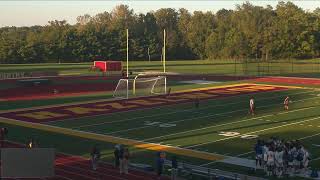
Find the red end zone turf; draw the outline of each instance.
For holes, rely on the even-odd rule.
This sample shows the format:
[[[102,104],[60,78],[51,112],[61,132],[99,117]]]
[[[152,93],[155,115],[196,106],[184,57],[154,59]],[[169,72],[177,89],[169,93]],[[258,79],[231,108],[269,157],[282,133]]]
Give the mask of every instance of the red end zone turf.
[[[66,105],[50,107],[44,107],[28,110],[13,111],[2,113],[1,112],[0,117],[30,122],[42,123],[51,121],[71,119],[75,119],[80,117],[84,117],[111,113],[125,111],[147,108],[162,106],[166,105],[193,102],[195,98],[204,99],[204,100],[234,96],[246,94],[250,94],[264,92],[286,90],[291,87],[278,86],[251,84],[238,84],[236,85],[232,85],[199,89],[187,91],[171,94],[170,97],[161,96],[143,97],[131,99],[117,100],[111,101],[109,100],[96,102],[71,105]]]
[[[100,163],[97,171],[91,170],[91,164],[90,160],[77,156],[73,156],[60,153],[57,152],[55,162],[55,177],[47,178],[42,178],[40,179],[57,180],[102,180],[100,179],[107,180],[123,180],[127,179],[134,180],[149,180],[156,179],[156,175],[149,173],[136,170],[129,170],[129,175],[120,175],[119,170],[109,164],[105,163]],[[11,142],[5,141],[4,143],[4,147],[13,148],[23,148],[23,146],[19,144]],[[1,178],[4,179],[15,179],[13,178]],[[170,179],[165,177],[160,178],[163,179]],[[32,178],[33,180],[37,180],[37,178]],[[23,179],[22,177],[18,179]],[[30,178],[27,179],[30,180]]]

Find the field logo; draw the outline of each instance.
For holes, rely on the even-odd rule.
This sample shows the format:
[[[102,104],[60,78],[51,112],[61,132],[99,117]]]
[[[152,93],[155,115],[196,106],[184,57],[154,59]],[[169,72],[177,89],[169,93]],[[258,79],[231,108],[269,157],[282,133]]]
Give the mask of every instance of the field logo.
[[[155,122],[145,121],[145,125],[148,126],[153,126],[157,125],[162,128],[164,128],[175,127],[176,125],[177,124],[163,123],[159,122]]]
[[[258,135],[252,135],[246,134],[242,135],[238,132],[220,132],[219,134],[220,136],[231,137],[240,137],[242,139],[254,139],[258,138]]]

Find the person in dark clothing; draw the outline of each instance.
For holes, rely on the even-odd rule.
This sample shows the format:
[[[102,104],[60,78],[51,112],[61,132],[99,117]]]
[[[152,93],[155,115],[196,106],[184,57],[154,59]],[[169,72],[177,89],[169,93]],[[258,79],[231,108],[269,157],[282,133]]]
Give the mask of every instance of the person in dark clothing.
[[[169,98],[171,94],[171,88],[169,88],[166,95],[166,98]]]
[[[1,128],[0,131],[0,135],[1,147],[4,147],[4,142],[6,138],[5,138],[8,133],[8,132],[7,128]]]
[[[124,149],[121,145],[120,147],[119,154],[119,160],[120,170],[120,174],[123,174],[125,170],[124,164],[125,166],[124,161]]]
[[[158,178],[159,179],[160,179],[163,172],[164,164],[164,159],[165,158],[161,157],[161,152],[158,152],[157,154],[156,163],[156,167]]]
[[[195,107],[196,108],[198,109],[199,107],[200,101],[198,97],[196,97],[194,101]]]
[[[95,145],[92,150],[91,153],[91,159],[92,165],[92,169],[95,170],[97,169],[99,160],[100,160],[101,154],[99,149],[97,145]]]
[[[176,180],[177,179],[178,167],[178,162],[176,156],[173,156],[172,159],[172,165],[171,174],[171,178],[172,180]]]
[[[117,169],[120,165],[120,158],[119,160],[120,152],[120,145],[116,145],[115,148],[114,152],[115,162],[115,167],[117,167]]]

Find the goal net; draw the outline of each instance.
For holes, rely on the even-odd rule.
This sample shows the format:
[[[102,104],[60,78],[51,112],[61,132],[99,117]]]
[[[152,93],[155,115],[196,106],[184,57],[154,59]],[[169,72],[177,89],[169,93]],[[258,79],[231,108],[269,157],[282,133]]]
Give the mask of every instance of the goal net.
[[[137,76],[133,79],[120,79],[118,83],[114,92],[113,96],[117,98],[128,98],[133,97],[148,96],[165,94],[166,92],[166,77],[164,76],[150,77],[146,77],[140,78]]]

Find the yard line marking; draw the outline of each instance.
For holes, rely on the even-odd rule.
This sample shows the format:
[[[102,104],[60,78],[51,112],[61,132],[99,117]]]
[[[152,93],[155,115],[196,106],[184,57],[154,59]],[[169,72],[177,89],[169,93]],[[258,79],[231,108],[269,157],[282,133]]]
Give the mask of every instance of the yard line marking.
[[[307,122],[312,121],[318,119],[320,119],[320,116],[318,116],[318,117],[305,120],[292,123],[291,123],[284,125],[268,128],[264,129],[251,132],[243,133],[244,134],[250,135],[253,134],[262,132],[266,131],[280,128],[293,125],[298,124],[303,122]],[[209,142],[202,143],[190,146],[184,147],[187,148],[192,148],[200,146],[209,144],[217,142],[219,142],[227,140],[236,138],[241,136],[243,135],[238,135],[236,136],[235,136],[224,138]]]
[[[154,117],[168,115],[183,112],[194,111],[193,107],[192,109],[183,110],[179,111],[175,111],[167,113],[155,114],[154,115],[142,116],[126,119],[122,120],[97,123],[71,127],[69,128],[78,129],[85,127],[89,127],[106,124],[117,123],[123,122],[130,121],[138,119],[142,119]],[[222,105],[216,105],[216,104],[212,106],[207,106],[204,108],[198,108],[201,110],[209,109],[211,108],[225,106],[227,105],[240,104],[244,102],[247,102],[247,100],[243,100],[245,101],[239,101],[230,103],[226,103]],[[275,99],[281,96],[278,96],[274,97],[270,97],[258,99],[260,100],[269,99]],[[301,93],[295,93],[289,95],[292,95],[303,94],[311,92],[312,91],[309,91]],[[156,107],[154,108],[149,108],[152,109],[160,109],[164,107]],[[193,102],[188,102],[187,103],[183,103],[180,105],[190,104]],[[64,120],[59,120],[58,121],[54,121],[52,122],[66,121]],[[241,96],[240,94],[239,96],[235,96],[237,97]],[[252,94],[256,94],[258,93],[254,93]],[[98,115],[96,116],[100,116],[102,115]],[[82,117],[84,118],[88,118],[86,117]],[[82,118],[78,118],[78,119],[82,119]],[[173,106],[175,105],[170,105]],[[111,113],[114,114],[116,113]],[[168,106],[170,106],[169,104]],[[93,117],[92,115],[91,117]]]
[[[316,158],[309,161],[311,162],[315,161],[320,160],[320,157]]]
[[[309,109],[316,108],[314,107],[309,107],[307,108],[303,108],[290,111],[291,112],[295,112],[304,110]],[[285,114],[289,113],[289,111],[285,111],[287,112],[277,113],[280,114]],[[297,101],[296,100],[296,102],[297,102]]]
[[[298,140],[302,140],[306,139],[320,135],[320,133],[316,133],[318,134],[315,134],[308,136],[303,137],[298,139]]]

